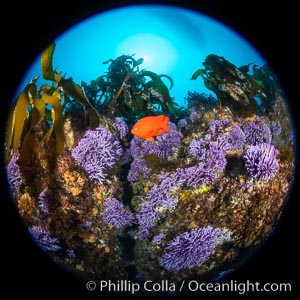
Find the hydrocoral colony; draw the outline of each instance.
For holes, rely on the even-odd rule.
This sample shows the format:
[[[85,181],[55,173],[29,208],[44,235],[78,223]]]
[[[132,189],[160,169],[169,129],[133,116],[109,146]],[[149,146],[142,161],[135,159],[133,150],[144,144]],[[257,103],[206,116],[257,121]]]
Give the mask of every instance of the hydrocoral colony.
[[[140,175],[142,174],[148,178],[152,173],[152,170],[148,168],[145,161],[141,159],[135,159],[131,164],[129,172],[127,178],[128,181],[132,182],[137,181]]]
[[[138,235],[142,239],[148,238],[150,231],[154,226],[155,221],[162,217],[165,211],[175,208],[178,200],[170,194],[179,186],[185,186],[197,188],[209,184],[213,183],[226,166],[225,151],[219,148],[217,142],[210,141],[208,136],[203,139],[194,142],[194,147],[191,148],[190,152],[194,153],[194,157],[198,160],[198,164],[194,166],[183,169],[179,168],[173,173],[162,173],[159,178],[161,182],[160,184],[156,185],[150,190],[141,206],[140,210],[137,215],[137,218],[139,226],[139,231]]]
[[[137,215],[139,230],[138,234],[141,239],[145,239],[149,237],[151,229],[154,227],[155,222],[163,216],[166,211],[175,208],[178,200],[172,194],[178,186],[183,186],[197,188],[213,183],[224,170],[227,164],[226,155],[227,151],[233,151],[243,149],[246,143],[252,141],[254,145],[248,145],[243,156],[247,170],[250,176],[255,179],[269,179],[277,173],[278,169],[278,162],[276,158],[277,153],[273,145],[265,143],[259,143],[266,140],[271,142],[271,136],[269,128],[262,120],[259,119],[254,122],[250,121],[245,124],[246,135],[239,125],[233,124],[233,120],[217,120],[212,123],[210,127],[212,134],[208,134],[202,138],[198,139],[194,139],[190,142],[189,153],[197,162],[195,166],[182,169],[178,168],[174,173],[162,173],[159,178],[160,184],[155,185],[146,196]],[[144,153],[143,148],[133,149],[133,146],[141,147],[133,140],[131,146],[131,153],[135,156],[139,157]],[[230,125],[230,132],[221,130]]]
[[[224,233],[222,230],[212,228],[211,226],[201,228],[196,228],[188,232],[184,232],[184,233],[176,237],[166,246],[164,250],[164,254],[159,259],[159,264],[163,267],[169,271],[179,272],[180,270],[197,266],[202,264],[208,260],[214,253],[216,244],[218,237]]]
[[[127,125],[120,117],[116,117],[114,121],[113,127],[114,125],[114,127],[117,131],[121,139],[126,138],[124,137],[128,134],[129,130]]]
[[[107,198],[104,204],[105,208],[101,215],[103,216],[103,220],[107,225],[112,226],[118,229],[124,226],[130,226],[134,224],[135,224],[135,218],[132,212],[131,212],[124,207],[123,203],[118,200],[114,198]]]
[[[105,223],[116,228],[138,224],[138,238],[145,239],[149,238],[156,221],[164,215],[166,211],[175,208],[178,200],[173,193],[181,186],[196,188],[213,183],[224,170],[227,164],[226,151],[242,149],[246,146],[243,156],[248,174],[255,179],[268,179],[275,175],[278,170],[277,151],[271,143],[272,135],[268,126],[260,118],[254,121],[240,122],[240,126],[230,120],[215,120],[210,127],[211,133],[199,139],[193,139],[189,146],[189,155],[194,159],[195,165],[187,168],[178,168],[172,173],[161,173],[159,177],[159,183],[153,186],[147,194],[136,215],[126,208],[121,201],[114,198],[106,199],[103,212],[101,214]],[[87,130],[71,153],[76,162],[84,168],[91,179],[102,182],[106,176],[106,171],[113,167],[123,154],[123,149],[117,135],[123,139],[129,131],[126,125],[121,119],[116,119],[114,125],[118,135],[113,134],[104,127],[99,127],[94,130]],[[164,248],[164,253],[159,259],[160,265],[170,271],[177,272],[184,268],[196,266],[205,262],[214,252],[216,241],[223,231],[209,226],[204,228],[197,228],[176,237]],[[130,145],[130,153],[133,158],[128,176],[128,181],[137,181],[141,172],[150,177],[153,171],[145,164],[144,156],[154,154],[161,158],[168,158],[181,143],[183,136],[177,129],[175,124],[169,123],[170,131],[156,138],[155,142],[146,141],[134,136]],[[60,247],[57,239],[52,237],[42,227],[34,226],[29,229],[33,237],[42,248],[48,251],[58,251]],[[19,186],[22,178],[17,161],[17,155],[15,155],[8,166],[8,177],[13,187]],[[38,203],[42,214],[47,215],[49,211],[49,196],[46,190],[41,192],[38,198]],[[160,243],[166,236],[160,233],[152,239],[152,243]],[[281,134],[274,124],[271,132]]]
[[[29,228],[29,231],[31,235],[36,242],[39,247],[46,251],[55,252],[61,249],[58,239],[50,236],[50,233],[39,226],[31,226],[33,227]]]
[[[22,177],[21,171],[19,166],[17,163],[18,156],[18,152],[16,152],[12,157],[7,167],[7,173],[8,181],[11,187],[11,188],[15,188],[19,189],[21,185]]]
[[[123,149],[117,137],[104,127],[99,127],[94,130],[87,130],[84,135],[78,143],[75,148],[73,148],[71,153],[76,162],[82,166],[86,171],[91,179],[93,180],[102,182],[106,176],[106,171],[113,167],[120,158],[123,153]]]
[[[245,165],[248,172],[254,179],[262,178],[264,179],[268,179],[272,177],[277,173],[278,167],[278,162],[276,158],[278,152],[276,151],[274,146],[264,143],[257,145],[252,145],[247,147],[244,154]]]

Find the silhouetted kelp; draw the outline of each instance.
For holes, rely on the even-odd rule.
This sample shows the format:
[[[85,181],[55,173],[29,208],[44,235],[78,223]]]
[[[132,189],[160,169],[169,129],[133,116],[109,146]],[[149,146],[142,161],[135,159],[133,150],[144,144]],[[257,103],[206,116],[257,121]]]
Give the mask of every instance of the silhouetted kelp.
[[[64,119],[64,110],[68,102],[73,101],[77,101],[81,103],[87,112],[86,116],[89,121],[89,127],[94,128],[99,125],[100,117],[88,100],[79,85],[74,82],[71,77],[66,79],[62,76],[62,72],[57,72],[52,65],[52,60],[55,47],[55,43],[51,43],[43,52],[41,58],[42,75],[45,80],[53,81],[51,84],[44,84],[38,88],[36,83],[38,76],[30,81],[24,89],[20,93],[12,108],[8,119],[5,149],[5,159],[7,164],[19,148],[19,156],[18,163],[21,164],[26,162],[31,153],[31,132],[36,125],[46,120],[50,126],[48,131],[43,138],[43,144],[47,146],[52,135],[54,134],[56,145],[57,154],[62,154],[64,150],[64,135],[63,131]]]
[[[104,111],[114,117],[123,117],[127,122],[131,124],[141,117],[163,113],[169,115],[172,119],[180,110],[178,104],[174,102],[169,92],[173,85],[173,81],[170,76],[163,74],[159,75],[153,72],[144,69],[140,70],[140,66],[143,62],[142,58],[137,60],[131,55],[123,55],[114,59],[110,59],[102,64],[109,64],[107,73],[88,83],[82,81],[81,84],[87,96],[99,112]],[[167,78],[170,82],[170,88],[167,87],[161,78]]]
[[[261,110],[268,111],[274,101],[279,88],[279,84],[274,73],[272,71],[266,64],[260,67],[251,63],[243,66],[237,67],[223,57],[213,54],[208,55],[203,63],[204,68],[199,69],[192,75],[191,79],[195,80],[200,76],[203,78],[205,86],[216,94],[220,104],[230,106],[234,112],[245,115],[250,115],[257,113]],[[250,75],[250,66],[253,65],[253,71]]]

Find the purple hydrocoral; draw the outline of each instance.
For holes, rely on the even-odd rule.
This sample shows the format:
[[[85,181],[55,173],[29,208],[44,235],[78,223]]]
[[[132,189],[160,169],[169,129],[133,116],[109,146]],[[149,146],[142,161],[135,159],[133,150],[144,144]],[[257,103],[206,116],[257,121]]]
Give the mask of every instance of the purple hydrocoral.
[[[175,124],[169,122],[169,126],[170,130],[169,132],[165,132],[164,134],[157,137],[156,140],[152,153],[162,158],[167,158],[167,157],[172,155],[174,151],[180,144],[183,137],[182,133],[178,131]]]
[[[183,135],[177,129],[175,124],[169,122],[170,131],[156,137],[156,139],[154,142],[141,139],[141,138],[134,136],[130,144],[130,152],[133,158],[137,158],[141,157],[141,158],[151,154],[154,154],[162,158],[166,158],[172,155],[175,149],[180,145]]]
[[[279,122],[271,122],[270,126],[270,130],[272,135],[272,137],[276,137],[279,136],[282,131],[282,130],[281,126]]]
[[[91,179],[102,182],[106,176],[105,171],[113,167],[123,153],[122,147],[118,139],[107,129],[103,127],[99,127],[94,130],[87,130],[84,135],[78,143],[76,147],[72,149],[72,155],[76,162],[82,166],[86,171]]]
[[[48,251],[55,252],[60,250],[61,248],[59,245],[59,240],[56,238],[51,237],[49,232],[39,226],[33,226],[28,229],[31,235],[39,247],[41,247],[43,250]]]
[[[127,135],[129,130],[128,131],[128,127],[127,125],[120,117],[116,117],[114,121],[113,127],[117,130],[120,137],[122,139]]]
[[[192,108],[192,110],[189,116],[189,120],[193,123],[196,121],[197,117],[197,113],[194,108],[193,110]]]
[[[242,149],[245,143],[246,138],[244,133],[241,128],[237,125],[233,125],[231,129],[231,132],[220,135],[217,139],[218,144],[220,148],[221,149],[225,151],[234,150],[238,150]]]
[[[244,130],[246,141],[249,145],[256,145],[264,143],[270,144],[272,139],[272,137],[270,129],[263,120],[262,120],[258,118],[254,121],[248,121],[245,126]]]
[[[145,200],[142,204],[137,216],[139,227],[139,237],[142,239],[148,238],[150,231],[154,226],[155,221],[161,217],[164,211],[175,208],[177,201],[175,198],[170,195],[176,187],[185,185],[197,188],[214,182],[219,174],[224,171],[227,162],[225,156],[225,151],[219,148],[218,143],[210,140],[210,135],[208,135],[204,138],[193,142],[195,144],[189,149],[194,151],[194,156],[198,161],[197,165],[183,169],[178,168],[174,173],[163,173],[159,178],[161,182],[159,185],[155,185],[148,193]]]
[[[22,176],[20,168],[18,164],[17,165],[18,153],[17,151],[12,157],[10,161],[7,166],[7,175],[9,184],[12,188],[16,188],[19,189],[21,185]]]
[[[137,159],[132,162],[130,168],[127,178],[128,181],[132,182],[137,181],[140,175],[142,174],[146,176],[147,178],[152,174],[152,170],[148,168],[145,161],[141,159]]]
[[[153,243],[159,243],[165,239],[166,235],[163,233],[161,233],[153,237],[152,242]]]
[[[279,165],[276,157],[278,153],[274,146],[266,143],[262,143],[264,144],[254,145],[248,146],[245,151],[243,157],[245,161],[245,165],[248,172],[251,177],[255,179],[263,178],[264,179],[268,179],[276,175],[278,171],[278,167]]]
[[[202,228],[196,228],[182,234],[176,237],[165,247],[163,256],[159,258],[159,264],[166,269],[170,271],[178,272],[183,269],[188,268],[199,266],[205,262],[214,254],[217,240],[220,235],[224,233],[221,229],[215,229],[210,226]]]
[[[222,163],[221,165],[215,164],[211,166],[207,166],[205,163],[201,163],[195,166],[191,167],[185,169],[184,176],[185,182],[187,186],[192,186],[190,187],[198,188],[205,185],[211,184],[215,181],[217,177],[217,173],[220,171],[223,171],[226,165],[226,159],[225,162],[220,162]]]
[[[73,249],[67,249],[66,253],[68,257],[69,258],[74,259],[72,258],[76,258],[76,255]]]
[[[104,221],[107,225],[115,227],[117,229],[127,225],[128,226],[135,224],[135,218],[132,212],[131,212],[124,207],[123,203],[118,200],[114,198],[107,198],[104,204],[105,208],[101,215],[102,215]]]
[[[177,125],[179,128],[184,127],[188,124],[187,120],[185,119],[180,119],[177,124]]]
[[[38,204],[40,211],[42,215],[43,216],[47,216],[49,213],[49,207],[51,200],[49,193],[50,192],[46,189],[44,189],[38,196]]]
[[[131,141],[130,144],[129,152],[132,157],[135,158],[143,157],[144,156],[142,148],[144,140],[143,139],[136,136],[134,136]]]
[[[225,119],[227,120],[215,120],[211,123],[209,128],[213,135],[217,133],[218,133],[219,128],[220,129],[222,129],[233,122],[233,120]]]
[[[211,156],[210,155],[209,151],[211,140],[211,135],[209,134],[199,139],[194,139],[190,142],[189,149],[189,153],[191,156],[199,161],[202,161],[206,159]]]
[[[138,234],[141,239],[145,239],[149,236],[150,230],[154,227],[154,222],[162,216],[165,211],[173,208],[176,206],[177,200],[172,197],[169,194],[174,188],[183,183],[181,179],[182,170],[177,168],[177,171],[171,174],[166,173],[166,174],[163,173],[160,177],[161,183],[160,185],[156,185],[151,189],[147,195],[145,200],[142,204],[138,213],[137,214],[137,218],[139,226],[139,232]]]
[[[190,144],[189,151],[190,155],[196,159],[200,163],[198,165],[185,169],[187,177],[193,177],[192,175],[204,177],[206,176],[215,178],[215,173],[221,173],[224,169],[226,165],[225,151],[219,146],[218,142],[210,141],[211,135],[206,135],[205,137],[197,140],[193,139]]]

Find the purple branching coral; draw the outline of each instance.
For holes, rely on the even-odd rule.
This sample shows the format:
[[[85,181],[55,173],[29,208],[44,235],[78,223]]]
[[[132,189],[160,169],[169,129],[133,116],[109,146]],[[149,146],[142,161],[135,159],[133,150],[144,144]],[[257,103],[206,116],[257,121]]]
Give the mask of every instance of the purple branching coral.
[[[154,224],[158,219],[162,217],[165,212],[176,207],[177,201],[171,194],[177,187],[185,185],[191,187],[198,188],[204,185],[210,184],[214,182],[220,173],[224,171],[227,162],[225,156],[225,151],[219,148],[218,143],[210,140],[210,135],[207,136],[199,140],[195,140],[191,142],[190,152],[192,152],[195,159],[198,160],[198,164],[194,166],[182,169],[178,168],[174,173],[164,173],[160,175],[159,179],[161,183],[155,186],[150,190],[141,206],[137,216],[139,227],[139,236],[141,239],[145,239],[149,237],[150,231],[154,226]]]
[[[162,242],[165,238],[167,236],[163,233],[161,233],[153,237],[152,242],[153,243],[158,243]]]
[[[10,161],[7,166],[7,176],[9,184],[12,188],[14,188],[19,189],[21,185],[22,177],[21,171],[19,166],[17,163],[18,156],[18,152],[16,152],[12,157]]]
[[[224,233],[221,229],[215,229],[210,226],[206,227],[193,229],[190,231],[182,234],[176,237],[165,247],[163,256],[159,258],[159,264],[163,267],[169,271],[179,272],[181,270],[187,268],[195,267],[200,265],[204,263],[214,254],[215,250],[216,244],[218,237]]]
[[[257,120],[253,121],[248,121],[245,126],[244,130],[246,141],[249,145],[256,145],[264,143],[270,144],[272,139],[272,137],[270,129],[261,119],[257,118]]]
[[[135,159],[131,164],[129,172],[127,178],[128,181],[132,182],[137,181],[139,177],[141,174],[147,177],[147,178],[152,174],[152,170],[148,168],[145,161],[141,159]]]
[[[49,214],[49,210],[50,202],[52,201],[50,197],[49,192],[47,189],[44,189],[38,196],[38,204],[40,211],[41,215],[43,216],[47,216]]]
[[[198,165],[184,169],[186,171],[183,173],[184,177],[184,181],[186,185],[191,187],[198,188],[205,185],[211,184],[215,181],[217,177],[217,173],[224,170],[224,169],[226,165],[226,161],[225,158],[221,165],[216,164],[209,166],[204,163],[199,163]]]
[[[273,138],[274,136],[274,138],[280,135],[282,131],[282,129],[279,122],[271,122],[270,126],[270,130],[272,135]]]
[[[114,198],[107,198],[104,204],[105,208],[101,215],[102,215],[104,221],[108,226],[112,226],[118,229],[124,226],[132,226],[136,221],[133,213],[125,208],[125,207],[122,202]]]
[[[213,135],[215,135],[220,130],[224,128],[228,125],[232,123],[234,121],[232,120],[227,119],[225,120],[215,120],[211,123],[209,128]]]
[[[78,143],[77,146],[72,149],[72,155],[76,162],[82,166],[86,171],[91,179],[93,180],[102,182],[106,175],[105,171],[113,167],[114,165],[122,155],[123,151],[122,147],[118,139],[107,129],[103,127],[99,127],[94,130],[87,130],[84,135]]]
[[[32,237],[39,247],[43,249],[45,251],[55,252],[60,250],[61,248],[59,245],[59,240],[56,238],[51,237],[49,232],[43,229],[42,227],[38,226],[33,226],[28,229]]]
[[[162,158],[167,158],[167,157],[172,155],[173,154],[173,150],[177,148],[180,144],[183,137],[182,133],[178,131],[177,130],[176,125],[172,123],[169,123],[169,125],[170,131],[163,134],[164,135],[157,136],[155,145],[153,149],[152,153]]]
[[[154,154],[161,158],[166,158],[172,155],[174,151],[180,144],[183,137],[182,133],[178,131],[175,124],[169,122],[170,131],[156,137],[156,140],[153,142],[142,139],[136,136],[135,135],[130,144],[130,152],[133,158],[137,158],[141,157],[142,158],[147,155]]]
[[[275,176],[278,170],[279,165],[276,157],[278,153],[274,146],[266,143],[262,143],[264,144],[254,145],[248,146],[245,151],[243,157],[245,161],[245,165],[248,172],[251,177],[255,179],[264,178],[262,179],[267,179],[271,178]]]
[[[197,113],[194,108],[193,110],[192,108],[192,110],[189,116],[189,120],[193,123],[197,120]]]
[[[180,119],[178,122],[177,126],[180,128],[183,127],[185,127],[188,123],[186,119]]]
[[[201,162],[202,161],[206,160],[209,158],[211,158],[211,154],[209,150],[211,146],[211,135],[209,134],[200,139],[193,139],[190,143],[189,149],[189,153],[192,157]]]
[[[76,255],[73,249],[67,249],[66,253],[68,258],[72,259],[76,258]]]
[[[231,129],[231,132],[222,134],[217,138],[217,142],[220,148],[221,149],[225,151],[233,151],[243,149],[244,143],[245,145],[245,139],[246,141],[245,135],[241,128],[237,125],[233,125]]]
[[[145,200],[142,204],[139,211],[136,215],[139,226],[139,230],[138,234],[141,239],[146,239],[149,235],[150,231],[154,226],[155,221],[161,217],[167,210],[175,208],[177,200],[169,195],[170,192],[179,185],[183,183],[181,179],[182,170],[177,168],[177,171],[171,174],[166,173],[166,174],[163,173],[160,177],[161,183],[160,185],[156,185],[151,189],[147,195]]]
[[[117,130],[120,137],[122,139],[127,135],[129,130],[128,131],[128,127],[127,125],[120,117],[116,117],[114,121],[113,127]]]
[[[215,173],[221,173],[225,167],[227,162],[225,156],[225,151],[219,146],[218,142],[210,141],[211,135],[206,135],[205,137],[197,140],[193,139],[190,144],[189,151],[190,155],[200,163],[198,165],[185,169],[186,173],[189,175],[195,174],[196,175],[201,175],[199,173],[200,169],[204,169],[200,173],[204,173],[203,175],[211,173],[211,175],[215,175]]]

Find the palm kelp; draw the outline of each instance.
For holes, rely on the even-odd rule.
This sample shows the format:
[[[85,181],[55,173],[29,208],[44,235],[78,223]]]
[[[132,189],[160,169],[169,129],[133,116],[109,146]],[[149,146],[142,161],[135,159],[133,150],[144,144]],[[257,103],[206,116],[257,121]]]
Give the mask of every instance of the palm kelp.
[[[179,108],[170,95],[169,92],[173,85],[173,81],[170,76],[163,74],[159,75],[146,69],[138,69],[143,62],[141,58],[137,60],[132,56],[127,55],[123,55],[114,59],[110,59],[102,64],[110,64],[108,68],[107,74],[103,75],[92,81],[89,84],[83,81],[81,84],[87,96],[96,108],[100,111],[106,111],[115,117],[123,117],[127,122],[132,123],[139,118],[145,116],[163,113],[171,116],[175,116]],[[168,88],[161,78],[167,78],[170,82],[170,87]]]
[[[187,92],[185,107],[181,109],[171,96],[162,78],[168,78],[171,89],[173,82],[170,77],[139,69],[143,60],[124,55],[107,62],[108,72],[89,83],[82,82],[82,87],[53,68],[52,62],[55,45],[51,44],[41,55],[42,77],[51,83],[38,86],[36,77],[22,90],[12,108],[7,127],[6,146],[7,177],[18,212],[35,242],[57,263],[83,280],[127,280],[142,285],[144,281],[163,282],[166,278],[177,287],[186,278],[210,282],[236,268],[264,242],[277,223],[291,188],[295,165],[294,132],[285,97],[274,75],[266,65],[260,67],[250,64],[238,68],[224,58],[211,54],[203,62],[204,67],[193,74],[192,79],[203,78],[205,84],[216,96],[199,91]]]
[[[52,81],[51,85],[49,84],[43,84],[39,89],[36,84],[38,76],[30,82],[19,95],[10,113],[8,124],[8,129],[6,137],[5,159],[7,163],[16,152],[19,147],[19,162],[24,162],[29,158],[31,150],[30,134],[33,128],[41,122],[46,121],[50,126],[49,131],[44,135],[43,143],[48,144],[53,132],[55,134],[56,148],[58,154],[62,154],[64,149],[63,118],[64,109],[68,102],[73,101],[77,101],[81,103],[88,112],[87,117],[89,120],[89,126],[93,128],[99,125],[99,116],[88,100],[85,96],[81,88],[70,78],[66,79],[62,77],[62,72],[59,73],[54,70],[52,64],[53,53],[56,45],[53,43],[42,53],[41,60],[42,74],[44,79]]]
[[[239,67],[239,68],[224,58],[224,57],[212,54],[207,56],[203,64],[205,68],[199,69],[192,75],[191,79],[195,80],[200,76],[203,78],[206,88],[214,92],[222,105],[228,105],[237,113],[249,115],[260,112],[258,110],[268,110],[273,102],[278,91],[279,86],[275,75],[267,65],[260,67],[256,65],[253,66],[253,75],[249,74],[251,64]]]

